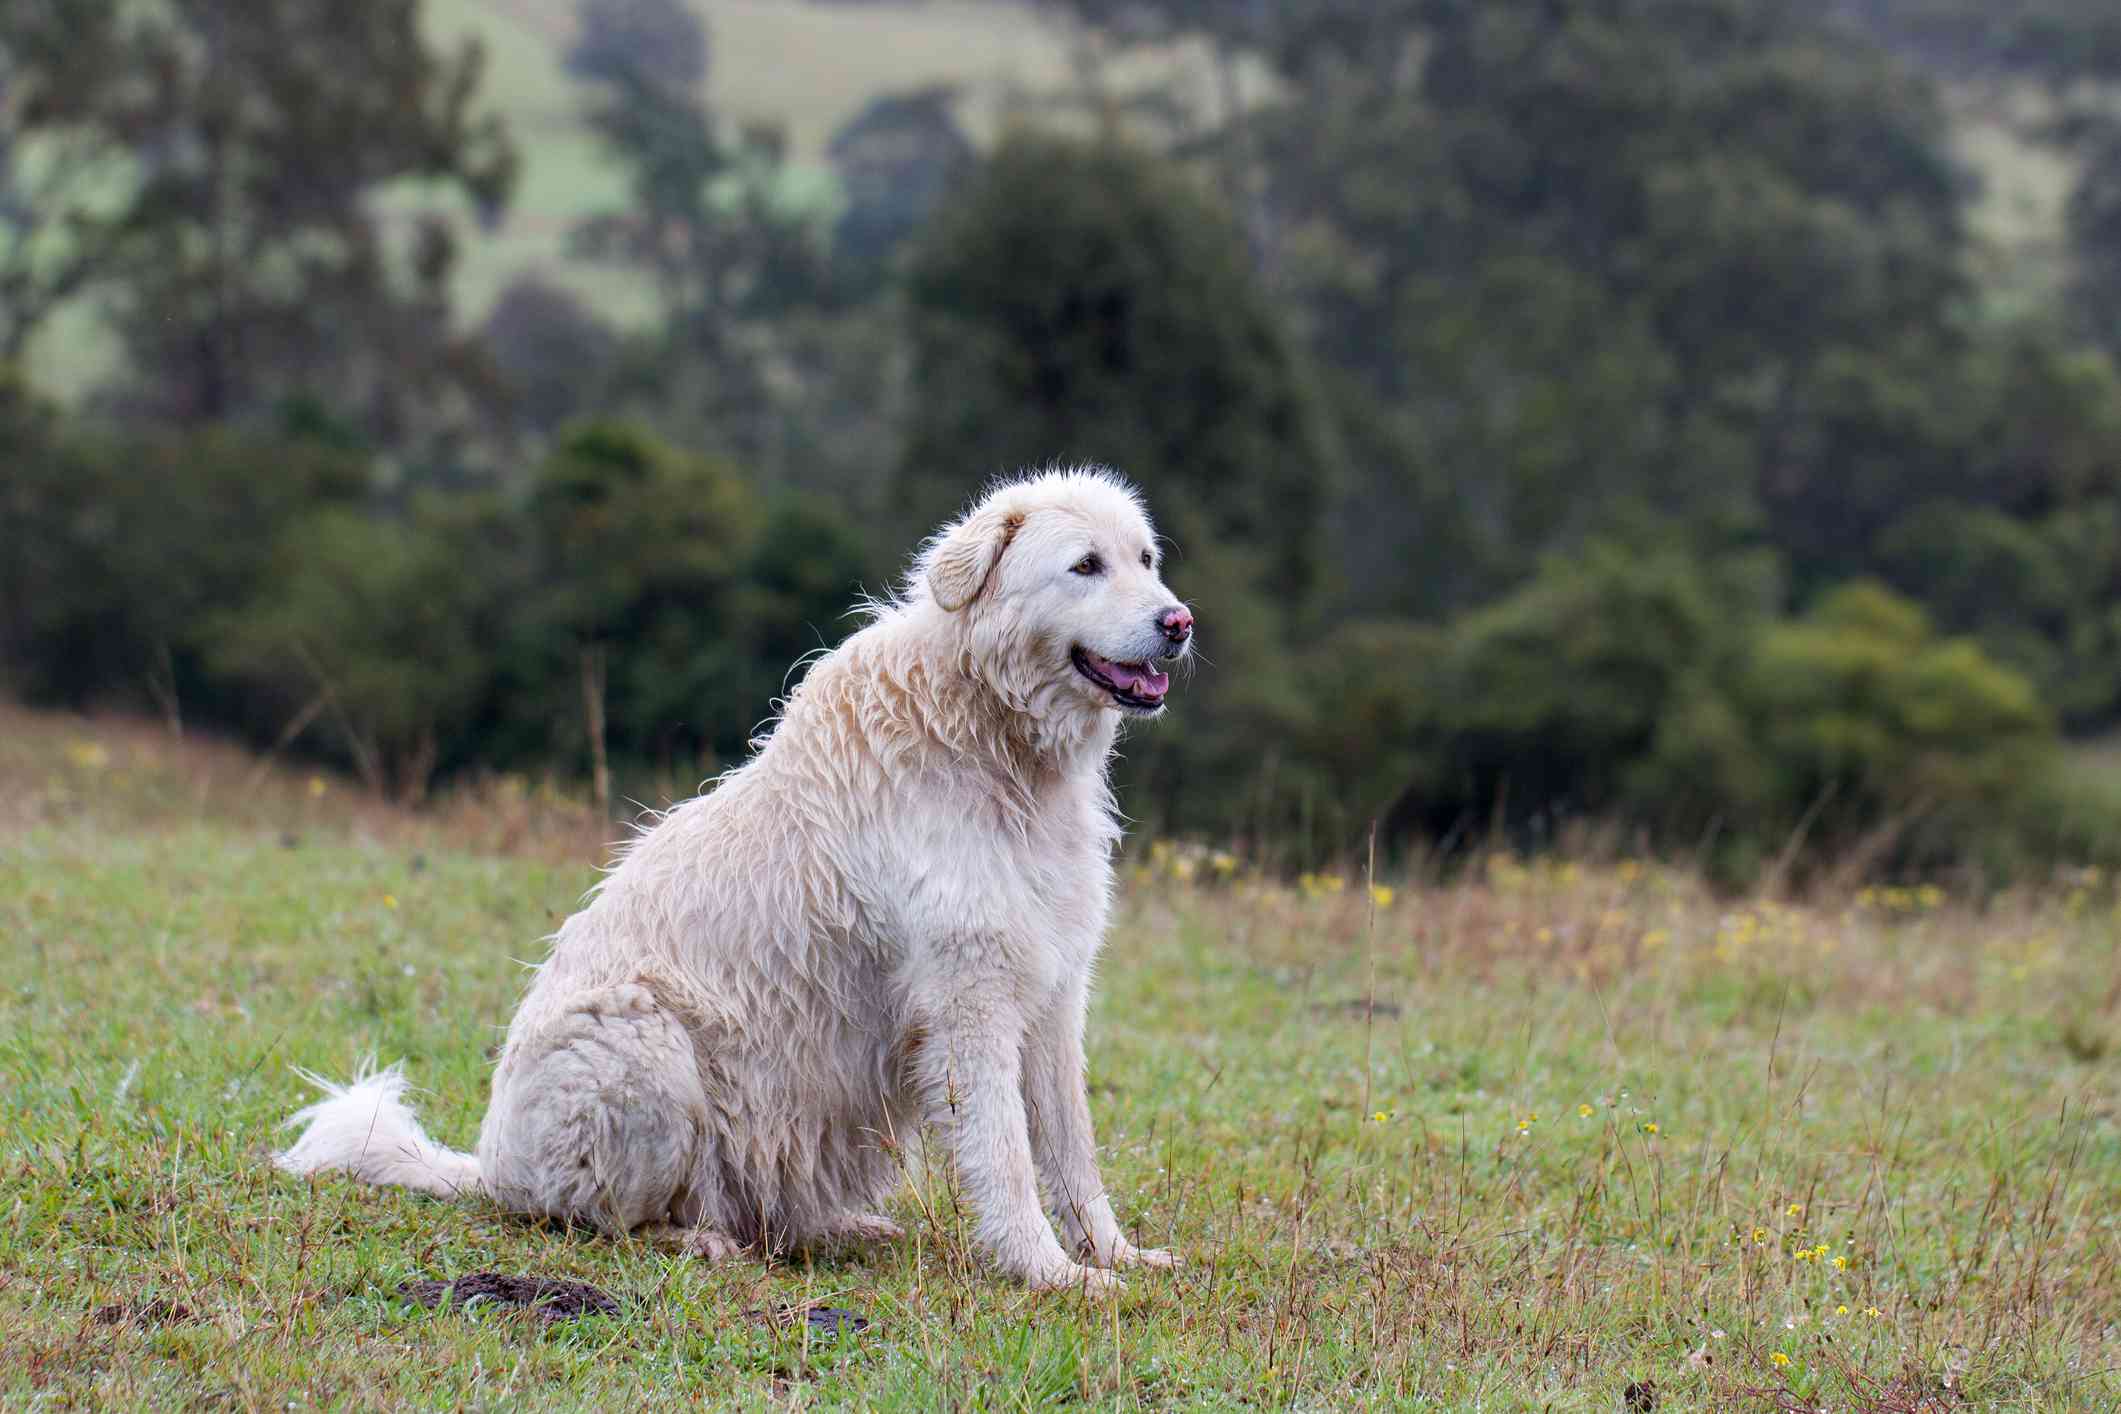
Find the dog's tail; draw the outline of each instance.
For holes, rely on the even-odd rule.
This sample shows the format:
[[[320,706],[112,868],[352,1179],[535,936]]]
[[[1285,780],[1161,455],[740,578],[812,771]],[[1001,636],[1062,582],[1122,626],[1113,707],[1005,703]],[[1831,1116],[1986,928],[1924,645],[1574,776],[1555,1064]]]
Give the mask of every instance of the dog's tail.
[[[479,1168],[475,1156],[451,1150],[429,1139],[402,1097],[409,1083],[398,1064],[378,1071],[371,1065],[363,1066],[351,1084],[340,1086],[306,1071],[297,1072],[323,1092],[324,1098],[292,1115],[286,1124],[304,1126],[297,1142],[273,1158],[278,1168],[299,1175],[338,1170],[374,1185],[403,1187],[448,1198],[481,1190]]]

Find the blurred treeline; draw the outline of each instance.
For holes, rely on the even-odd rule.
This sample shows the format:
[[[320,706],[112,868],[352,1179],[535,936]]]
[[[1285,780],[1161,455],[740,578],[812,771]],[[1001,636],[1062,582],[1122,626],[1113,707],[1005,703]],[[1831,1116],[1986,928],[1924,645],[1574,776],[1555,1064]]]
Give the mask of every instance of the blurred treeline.
[[[2121,12],[2099,0],[1051,0],[1114,50],[1192,33],[1273,83],[1211,124],[1158,122],[1155,95],[1112,99],[1087,75],[1077,123],[1021,129],[980,153],[908,96],[868,178],[832,220],[793,200],[777,134],[733,127],[698,97],[708,35],[679,0],[583,0],[573,81],[631,196],[574,230],[575,253],[652,282],[656,319],[624,328],[556,284],[519,281],[477,328],[451,310],[450,273],[512,195],[521,149],[483,101],[481,55],[423,41],[417,0],[17,0],[0,19],[0,369],[69,303],[92,299],[123,355],[107,383],[62,411],[13,370],[0,383],[0,664],[23,697],[78,705],[121,699],[349,765],[407,798],[449,773],[529,769],[679,792],[740,755],[796,658],[849,630],[842,611],[991,473],[1045,462],[1107,461],[1139,480],[1179,550],[1170,578],[1200,612],[1207,660],[1168,723],[1128,738],[1122,801],[1149,828],[1228,837],[1295,862],[1351,848],[1374,817],[1392,848],[1547,838],[1588,821],[1736,875],[1794,860],[1991,871],[2121,854],[2121,802],[2070,746],[2121,725]],[[2038,102],[2044,140],[2070,160],[2065,282],[2051,299],[1996,299],[1944,97],[1984,86]]]

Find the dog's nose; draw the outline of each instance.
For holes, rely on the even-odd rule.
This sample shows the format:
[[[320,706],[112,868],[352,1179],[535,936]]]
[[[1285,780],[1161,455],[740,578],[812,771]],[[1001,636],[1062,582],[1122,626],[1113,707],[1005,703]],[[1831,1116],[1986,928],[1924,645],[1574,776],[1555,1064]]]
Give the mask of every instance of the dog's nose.
[[[1184,605],[1176,605],[1165,610],[1158,616],[1158,624],[1166,639],[1173,645],[1184,644],[1192,631],[1194,620],[1189,610]]]

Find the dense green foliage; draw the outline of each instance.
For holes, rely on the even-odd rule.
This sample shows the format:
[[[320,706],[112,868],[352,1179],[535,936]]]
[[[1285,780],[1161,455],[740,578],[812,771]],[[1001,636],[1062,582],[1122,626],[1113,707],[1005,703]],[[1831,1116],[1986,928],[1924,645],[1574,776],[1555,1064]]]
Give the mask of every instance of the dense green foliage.
[[[243,8],[55,0],[0,28],[0,70],[27,100],[0,108],[0,355],[70,300],[100,299],[128,356],[91,417],[61,414],[12,378],[0,403],[0,655],[19,692],[73,703],[121,697],[350,761],[380,787],[415,796],[435,774],[526,764],[687,777],[738,755],[798,656],[844,631],[843,607],[992,474],[1047,462],[1108,461],[1137,478],[1179,550],[1172,579],[1201,612],[1205,659],[1172,724],[1132,738],[1121,784],[1129,813],[1161,828],[1273,842],[1292,863],[1354,848],[1375,817],[1390,849],[1507,831],[1530,843],[1600,820],[1740,873],[1794,857],[1997,870],[2117,849],[2121,815],[2062,763],[2068,743],[2121,727],[2121,143],[2112,117],[2121,50],[2097,8],[2053,0],[2006,16],[1962,0],[1845,5],[1818,0],[1333,0],[1302,4],[1051,0],[1125,43],[1197,32],[1274,70],[1273,92],[1176,146],[1145,141],[1110,107],[1095,142],[1013,131],[887,259],[850,257],[775,133],[731,127],[697,92],[704,49],[683,5],[585,5],[580,97],[627,194],[574,229],[576,255],[652,290],[660,319],[623,333],[555,285],[520,283],[472,339],[454,332],[444,290],[466,211],[506,198],[513,149],[479,105],[479,56],[427,47],[411,0],[347,14],[294,0]],[[1950,94],[1977,81],[2035,94],[2074,181],[2056,229],[2070,260],[2048,308],[1991,300]]]
[[[835,622],[865,575],[864,545],[841,514],[809,497],[762,498],[728,466],[687,455],[630,428],[586,425],[568,434],[536,468],[526,495],[424,492],[394,506],[367,495],[362,464],[341,451],[290,437],[268,442],[209,434],[90,444],[62,437],[56,419],[17,399],[0,430],[22,454],[0,513],[1,637],[21,691],[37,700],[82,704],[122,691],[263,740],[307,728],[316,749],[347,760],[377,789],[416,799],[438,768],[558,765],[571,773],[589,763],[583,674],[592,670],[609,753],[681,790],[741,752],[791,664]]]
[[[971,478],[1050,462],[1117,465],[1158,490],[1162,522],[1182,542],[1240,545],[1257,557],[1255,588],[1279,603],[1301,602],[1319,588],[1323,510],[1335,490],[1324,435],[1291,340],[1247,270],[1242,240],[1227,217],[1178,173],[1126,149],[1020,137],[1005,143],[963,197],[937,221],[909,277],[915,380],[938,395],[918,400],[912,412],[905,478],[914,531],[957,506]]]

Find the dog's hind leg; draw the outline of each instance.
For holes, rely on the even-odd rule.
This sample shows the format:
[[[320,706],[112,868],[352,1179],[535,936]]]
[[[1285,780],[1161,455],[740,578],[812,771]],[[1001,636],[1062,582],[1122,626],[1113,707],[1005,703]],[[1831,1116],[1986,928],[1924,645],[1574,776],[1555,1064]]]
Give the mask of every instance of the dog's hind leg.
[[[828,1231],[828,1236],[841,1240],[863,1242],[880,1242],[901,1240],[906,1236],[905,1229],[889,1218],[876,1214],[852,1214],[834,1223]]]
[[[905,1229],[887,1217],[869,1213],[851,1213],[829,1221],[807,1246],[828,1250],[899,1241],[906,1237]]]
[[[495,1076],[493,1101],[479,1143],[480,1173],[495,1200],[518,1211],[588,1224],[618,1236],[643,1228],[654,1235],[671,1226],[690,1233],[705,1210],[697,1185],[712,1166],[704,1162],[708,1131],[707,1101],[693,1045],[681,1021],[644,985],[629,983],[587,990],[541,1010],[527,1035],[512,1037]]]
[[[741,1256],[747,1249],[738,1239],[713,1228],[692,1227],[666,1222],[651,1224],[640,1229],[635,1235],[656,1246],[702,1259],[711,1264]]]

